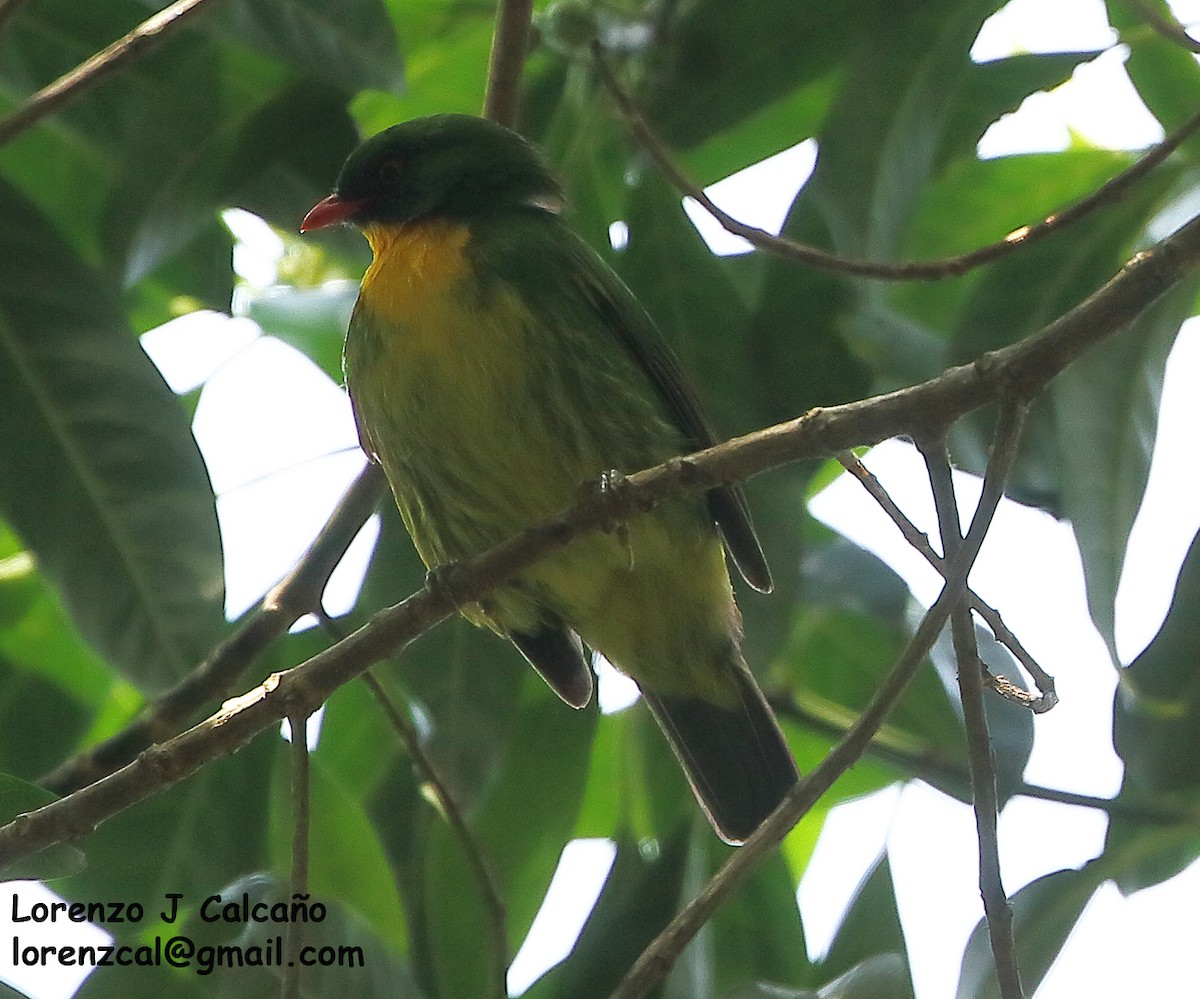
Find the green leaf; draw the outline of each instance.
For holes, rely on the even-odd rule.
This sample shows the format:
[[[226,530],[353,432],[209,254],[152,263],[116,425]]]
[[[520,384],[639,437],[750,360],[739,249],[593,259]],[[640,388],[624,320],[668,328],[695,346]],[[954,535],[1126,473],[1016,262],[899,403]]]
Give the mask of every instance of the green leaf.
[[[10,263],[0,287],[0,447],[7,474],[0,480],[0,509],[36,555],[42,570],[58,589],[82,633],[110,661],[146,690],[159,690],[188,670],[214,642],[223,628],[221,551],[211,486],[182,408],[125,325],[108,289],[76,257],[28,203],[9,188],[0,186],[0,203],[7,221],[0,236],[0,252]]]
[[[1191,117],[1200,101],[1200,67],[1187,49],[1155,31],[1138,5],[1127,0],[1109,0],[1106,4],[1111,24],[1119,31],[1122,43],[1129,45],[1129,55],[1125,62],[1125,67],[1131,81],[1148,109],[1168,131],[1174,130]],[[1148,0],[1148,7],[1159,16],[1174,20],[1175,16],[1164,0]],[[1200,155],[1200,142],[1194,134],[1184,144],[1182,149],[1194,162]]]
[[[1128,539],[1143,498],[1153,452],[1166,361],[1183,321],[1191,314],[1200,282],[1193,278],[1180,283],[1139,316],[1126,331],[1095,348],[1066,369],[1050,386],[1063,459],[1062,493],[1082,554],[1090,614],[1116,661],[1115,632],[1115,598]]]
[[[1074,148],[1058,153],[1025,154],[982,160],[966,155],[947,164],[925,193],[906,238],[904,255],[907,259],[928,260],[958,255],[995,242],[1022,226],[1030,225],[1077,202],[1130,164],[1130,154],[1096,149]],[[886,293],[887,302],[910,318],[937,330],[942,338],[957,329],[955,360],[965,362],[984,348],[985,330],[997,338],[1002,335],[988,326],[978,331],[959,323],[964,302],[988,272],[976,271],[963,277],[931,283],[904,282],[893,285]],[[988,313],[980,311],[973,318],[987,318]],[[981,342],[971,339],[977,331]],[[1025,247],[1014,255],[1029,252]]]
[[[795,990],[779,987],[772,983],[759,982],[730,994],[728,999],[892,999],[911,990],[911,982],[906,963],[899,954],[881,954],[870,958],[817,989],[805,989]]]
[[[1182,565],[1171,604],[1158,634],[1121,675],[1114,702],[1113,744],[1125,765],[1126,782],[1147,791],[1178,791],[1200,788],[1200,674],[1195,667],[1200,660],[1200,618],[1195,611],[1200,604],[1200,532],[1193,539]]]
[[[949,117],[959,104],[959,92],[972,65],[966,53],[982,22],[997,5],[993,0],[954,4],[927,3],[914,5],[901,17],[877,16],[859,22],[865,26],[853,53],[844,63],[843,86],[818,137],[821,155],[809,185],[813,207],[819,211],[831,237],[831,245],[843,254],[879,259],[891,259],[899,250],[912,215],[944,147]]]
[[[812,978],[805,939],[796,900],[796,886],[784,857],[779,852],[760,863],[745,881],[720,907],[683,954],[666,987],[666,996],[722,995],[756,980],[769,981],[778,986],[803,985]],[[729,857],[730,849],[720,843],[706,826],[696,824],[692,838],[692,861],[685,891],[688,897],[695,897]]]
[[[1031,410],[1026,433],[1008,488],[1013,498],[1041,506],[1058,515],[1078,516],[1086,526],[1077,529],[1086,559],[1105,534],[1090,534],[1115,515],[1117,496],[1106,489],[1097,500],[1083,494],[1096,483],[1123,475],[1114,464],[1117,454],[1078,450],[1086,445],[1092,421],[1102,416],[1111,434],[1122,435],[1124,407],[1137,397],[1137,379],[1161,380],[1160,350],[1165,317],[1146,326],[1144,335],[1156,341],[1132,369],[1121,353],[1138,350],[1128,333],[1093,352],[1065,372]],[[1119,268],[1173,180],[1169,170],[1143,182],[1122,201],[991,265],[980,277],[962,306],[951,346],[951,360],[964,362],[1035,332],[1091,294]],[[992,413],[987,411],[960,423],[950,441],[956,462],[982,475],[992,434]],[[1102,562],[1094,573],[1088,564],[1089,595],[1098,628],[1111,633],[1104,625]],[[1090,391],[1084,369],[1094,378],[1104,374],[1107,386]],[[1118,445],[1112,436],[1094,445]],[[1133,439],[1145,431],[1138,425]],[[1070,405],[1072,393],[1078,404]]]
[[[68,695],[75,703],[95,707],[104,701],[112,685],[112,677],[107,666],[82,639],[56,594],[37,570],[35,558],[13,539],[17,551],[0,559],[0,657],[5,657],[13,668],[13,682],[21,686],[35,677],[49,688]]]
[[[18,669],[0,655],[0,771],[20,775],[26,779],[35,779],[49,771],[78,746],[90,720],[87,709],[57,685]]]
[[[1013,930],[1017,962],[1023,987],[1030,996],[1035,992],[1103,878],[1094,864],[1078,870],[1060,870],[1044,876],[1025,886],[1010,899],[1013,912]],[[955,999],[999,999],[1000,995],[986,924],[982,919],[973,931],[964,955]]]
[[[991,124],[1005,114],[1016,111],[1026,97],[1036,92],[1050,90],[1067,81],[1077,67],[1101,54],[1101,50],[1051,53],[1023,53],[982,63],[972,63],[965,73],[962,91],[947,126],[947,134],[942,154],[944,162],[955,156],[964,155],[972,159],[976,144]]]
[[[1115,800],[1118,805],[1110,818],[1103,855],[1097,862],[1126,896],[1170,879],[1191,865],[1200,854],[1200,795],[1193,789],[1183,793],[1164,794],[1147,792],[1127,775]],[[1176,821],[1148,821],[1138,816],[1142,808],[1151,815],[1163,811],[1177,813]]]
[[[516,730],[517,704],[521,688],[530,667],[508,642],[457,617],[446,622],[406,650],[395,674],[405,699],[426,728],[425,750],[462,809],[470,813],[491,785],[507,747]],[[381,514],[381,531],[358,604],[365,615],[397,602],[423,584],[426,573],[406,533],[393,503],[385,501]]]
[[[907,950],[897,907],[895,890],[887,857],[881,854],[859,885],[835,934],[829,952],[816,970],[822,977],[849,973],[873,958],[892,956],[899,958],[901,975],[889,995],[896,999],[913,996],[913,988],[908,972]]]
[[[507,928],[511,942],[523,939],[540,905],[576,819],[583,796],[591,741],[598,712],[594,708],[573,712],[554,696],[539,678],[529,671],[518,707],[517,725],[494,781],[469,824],[504,902]],[[427,854],[425,908],[434,973],[444,995],[486,995],[492,960],[491,935],[475,875],[464,858],[461,845],[443,821],[432,829]]]
[[[645,852],[627,831],[618,836],[616,856],[597,901],[568,957],[544,975],[525,994],[530,999],[603,999],[610,994],[646,946],[662,930],[679,907],[689,836],[686,828]]]
[[[398,91],[403,87],[403,67],[392,23],[381,0],[291,0],[287,4],[262,0],[234,0],[215,15],[225,33],[243,44],[250,44],[305,75],[319,78],[349,93],[366,87]]]
[[[647,117],[670,146],[689,149],[711,136],[734,127],[800,87],[825,75],[853,46],[864,25],[878,22],[885,8],[842,0],[830,3],[796,5],[792,0],[768,0],[756,4],[753,16],[721,0],[702,0],[679,6],[674,22],[667,26],[673,44],[650,50],[645,99]],[[781,141],[772,152],[808,137],[797,130],[789,140]]]

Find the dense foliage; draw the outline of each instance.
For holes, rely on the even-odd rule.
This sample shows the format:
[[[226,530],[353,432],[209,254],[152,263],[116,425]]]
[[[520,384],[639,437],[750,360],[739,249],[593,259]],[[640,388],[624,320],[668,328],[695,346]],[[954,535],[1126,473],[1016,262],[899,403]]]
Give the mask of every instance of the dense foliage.
[[[72,104],[0,146],[0,761],[5,820],[50,798],[33,784],[62,760],[123,728],[146,701],[178,681],[236,626],[224,621],[222,547],[212,487],[188,422],[193,399],[175,397],[141,349],[137,336],[189,309],[230,311],[235,279],[222,209],[243,207],[290,235],[360,136],[418,114],[480,110],[495,15],[490,4],[457,0],[227,0]],[[537,12],[518,121],[562,173],[576,226],[615,264],[693,372],[718,426],[731,435],[912,382],[1027,335],[1087,296],[1157,234],[1194,188],[1200,147],[1194,139],[1119,202],[1031,248],[952,280],[899,286],[807,269],[760,252],[721,259],[707,251],[670,187],[635,146],[578,42],[596,27],[649,121],[694,179],[705,185],[812,136],[819,142],[818,168],[791,208],[784,234],[855,258],[928,259],[969,251],[1083,197],[1133,158],[1080,144],[1060,153],[977,159],[976,140],[1029,94],[1056,86],[1096,52],[1023,55],[976,65],[967,52],[998,0],[586,3]],[[506,645],[458,620],[433,631],[383,670],[389,691],[419,719],[424,747],[459,804],[502,894],[510,952],[524,939],[567,841],[602,836],[617,843],[616,862],[574,952],[530,990],[534,998],[605,996],[649,940],[724,858],[642,705],[614,714],[567,711]],[[311,893],[332,909],[321,933],[368,946],[367,972],[326,971],[306,982],[307,995],[467,997],[484,994],[489,976],[489,914],[468,861],[366,688],[351,683],[329,701],[312,764]],[[676,970],[666,994],[750,996],[761,982],[798,996],[842,978],[840,995],[907,995],[912,989],[886,860],[863,882],[827,957],[809,959],[794,894],[829,807],[913,775],[920,759],[939,759],[942,789],[968,801],[962,723],[949,672],[925,670],[883,731],[893,751],[864,757],[716,917]],[[783,722],[803,771],[818,762],[907,641],[911,595],[887,567],[808,517],[804,498],[832,473],[815,464],[779,469],[748,484],[778,588],[770,598],[743,593],[748,656],[767,691],[798,709]],[[1035,405],[1009,494],[1071,521],[1085,565],[1090,613],[1112,648],[1116,581],[1149,470],[1164,360],[1196,297],[1195,280],[1175,288],[1125,333],[1072,366]],[[287,745],[268,731],[245,750],[14,873],[49,877],[67,899],[158,899],[182,892],[196,935],[217,933],[195,911],[206,895],[287,880],[290,813]],[[1200,704],[1195,675],[1200,554],[1191,551],[1163,631],[1126,673],[1115,712],[1115,746],[1126,766],[1123,801],[1180,809],[1200,790]],[[1104,854],[1084,868],[1047,876],[1016,898],[1027,985],[1036,984],[1095,888],[1109,879],[1130,891],[1167,879],[1200,854],[1196,821],[1153,824],[1114,818]],[[0,32],[0,110],[9,108],[139,23],[155,8],[143,0],[34,0]],[[306,249],[302,268],[249,313],[337,379],[345,308],[314,291],[328,278],[361,273],[367,248],[349,234]],[[1200,69],[1190,55],[1109,0],[1137,92],[1168,131],[1200,105]],[[242,969],[209,978],[162,969],[111,968],[90,977],[82,996],[277,994],[277,980]],[[347,630],[419,586],[424,573],[391,510]],[[991,715],[1002,788],[1021,773],[1034,733],[1028,713],[1002,704]],[[281,637],[227,696],[309,656],[328,641],[319,630]],[[981,471],[991,421],[968,419],[955,429],[954,460]],[[960,995],[989,995],[986,947],[968,949]],[[1016,675],[1006,651],[994,645],[992,668]],[[629,244],[614,252],[608,230],[621,219]],[[151,930],[108,926],[130,942]]]

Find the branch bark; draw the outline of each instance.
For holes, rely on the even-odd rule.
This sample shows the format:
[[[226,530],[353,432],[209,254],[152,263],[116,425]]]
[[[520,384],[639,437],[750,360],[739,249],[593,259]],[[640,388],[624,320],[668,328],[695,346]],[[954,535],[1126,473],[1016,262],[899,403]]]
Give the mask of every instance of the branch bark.
[[[484,105],[484,116],[509,127],[515,126],[519,101],[519,83],[527,52],[532,12],[532,0],[500,0],[494,32],[488,70],[488,82]]]
[[[127,34],[35,94],[21,107],[0,121],[0,145],[6,143],[22,131],[81,95],[156,45],[219,0],[177,0],[172,4],[153,15]]]

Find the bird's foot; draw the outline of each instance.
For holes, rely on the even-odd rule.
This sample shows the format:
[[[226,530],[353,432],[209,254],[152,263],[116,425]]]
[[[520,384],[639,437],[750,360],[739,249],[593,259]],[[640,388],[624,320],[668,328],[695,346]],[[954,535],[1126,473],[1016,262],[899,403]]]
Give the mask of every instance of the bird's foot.
[[[456,610],[461,611],[465,603],[457,594],[454,584],[458,569],[457,562],[448,562],[428,569],[425,580],[425,590],[437,599],[448,601]]]

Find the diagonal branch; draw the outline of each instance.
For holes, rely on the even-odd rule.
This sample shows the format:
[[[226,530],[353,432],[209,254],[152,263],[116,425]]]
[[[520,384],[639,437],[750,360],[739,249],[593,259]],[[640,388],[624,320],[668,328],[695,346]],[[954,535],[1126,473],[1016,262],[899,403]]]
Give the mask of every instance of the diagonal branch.
[[[177,0],[173,4],[153,15],[127,34],[35,94],[22,106],[0,121],[0,146],[22,131],[76,98],[161,42],[197,14],[211,6],[217,0]],[[0,10],[0,15],[8,11],[7,7]]]
[[[56,843],[81,837],[126,808],[179,782],[222,754],[232,753],[287,715],[321,704],[333,691],[383,657],[400,651],[414,638],[454,613],[458,602],[474,602],[541,557],[563,546],[583,531],[612,525],[684,491],[706,490],[788,462],[828,455],[900,434],[927,438],[967,413],[998,399],[1029,399],[1070,362],[1121,328],[1200,263],[1200,218],[1128,263],[1105,287],[1035,335],[915,386],[848,404],[816,410],[796,419],[629,476],[621,490],[598,490],[565,513],[534,526],[507,543],[439,574],[441,585],[429,587],[378,615],[348,638],[286,673],[276,674],[243,697],[227,702],[217,714],[162,745],[150,747],[124,768],[56,802],[20,816],[0,829],[0,868]],[[947,573],[949,579],[963,573],[977,539],[970,534]]]
[[[890,263],[843,257],[818,247],[775,236],[759,228],[738,221],[715,204],[702,189],[683,172],[617,80],[598,43],[593,43],[593,58],[600,77],[635,139],[679,193],[698,202],[727,232],[745,239],[757,248],[814,268],[831,272],[892,281],[936,280],[963,274],[1069,226],[1099,208],[1116,203],[1137,182],[1152,171],[1193,134],[1200,130],[1200,112],[1193,116],[1125,170],[1105,182],[1088,197],[1033,224],[1020,227],[999,241],[958,256],[938,260]]]

